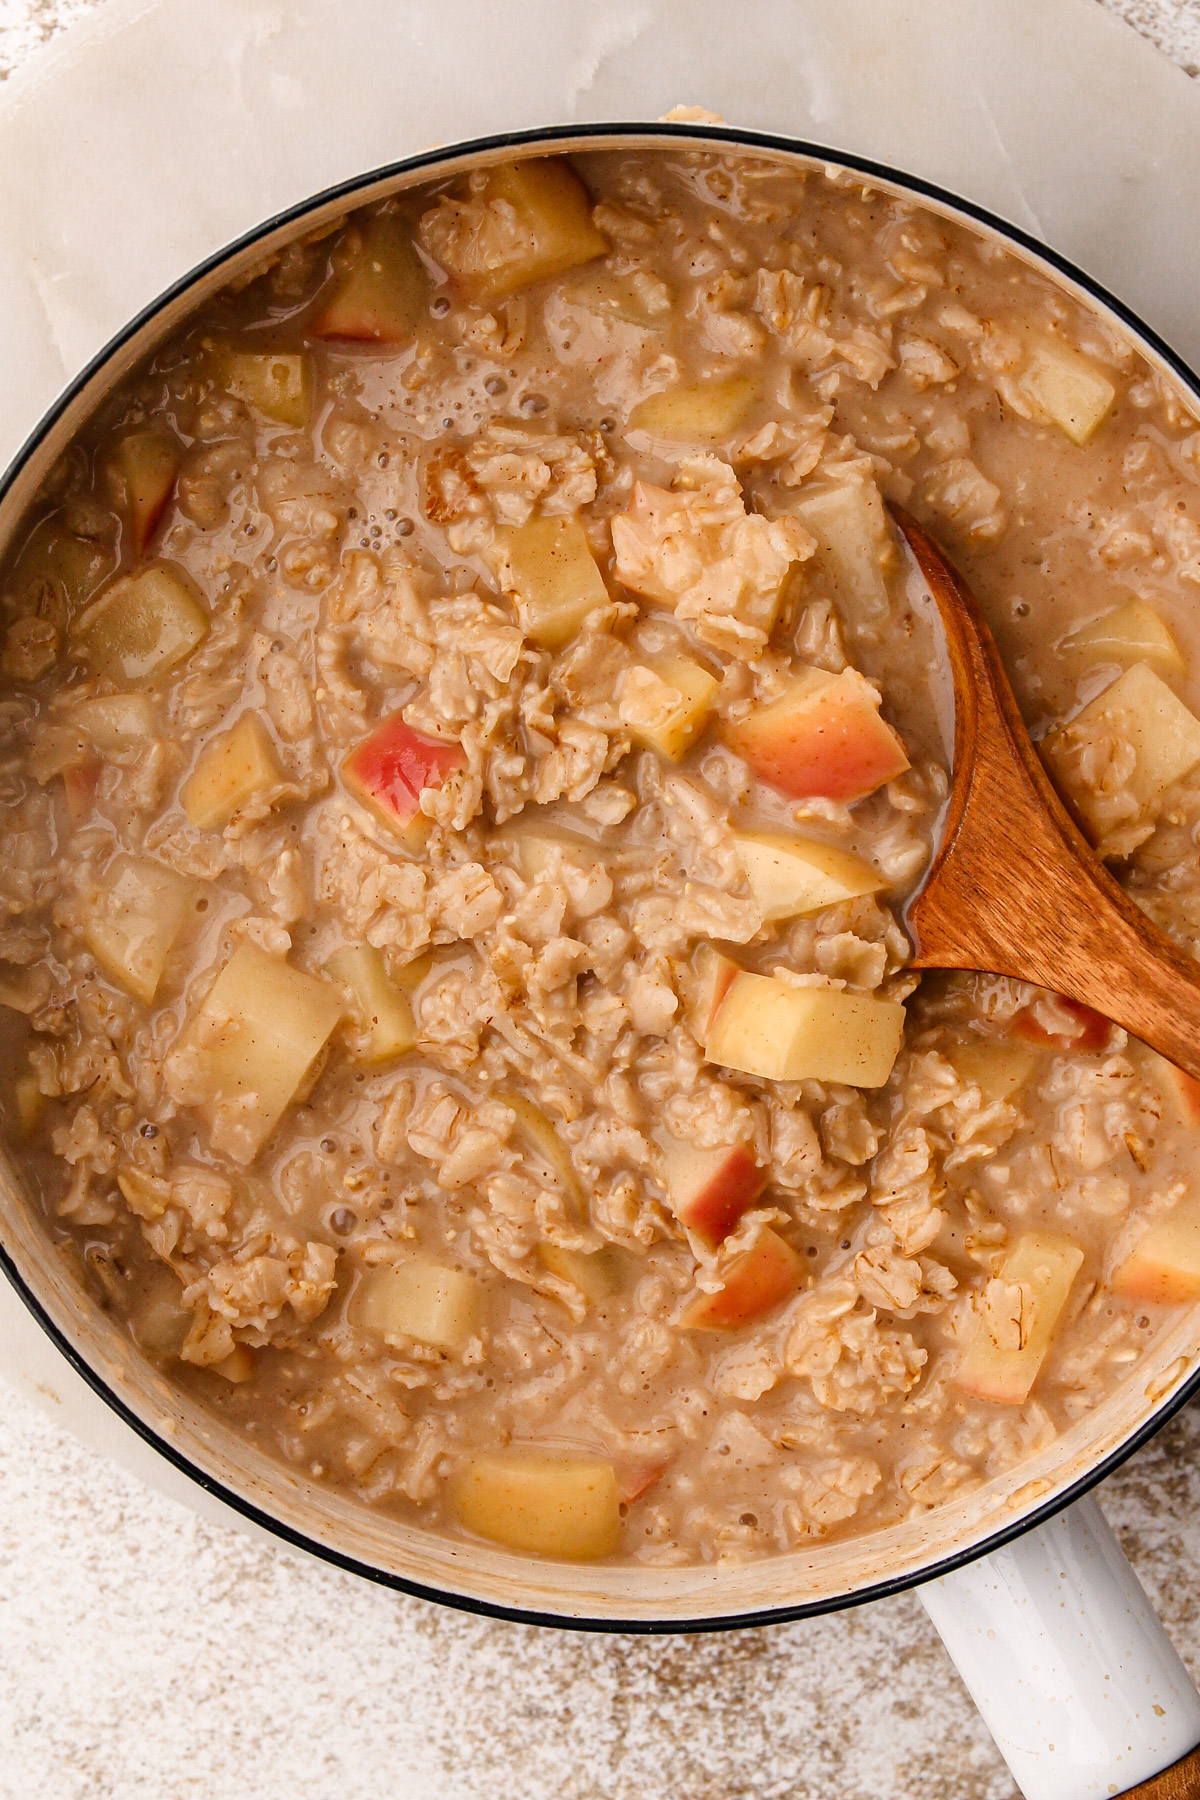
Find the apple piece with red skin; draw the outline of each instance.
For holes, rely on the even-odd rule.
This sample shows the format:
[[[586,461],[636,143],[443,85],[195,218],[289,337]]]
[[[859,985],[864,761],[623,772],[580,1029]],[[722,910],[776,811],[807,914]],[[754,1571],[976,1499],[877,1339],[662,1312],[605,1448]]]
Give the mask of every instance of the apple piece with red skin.
[[[764,1190],[768,1178],[744,1143],[704,1150],[672,1141],[664,1147],[665,1182],[671,1209],[677,1219],[711,1249],[717,1249]]]
[[[1136,1303],[1163,1305],[1182,1304],[1200,1299],[1200,1201],[1186,1199],[1171,1211],[1153,1223],[1115,1271],[1108,1284],[1114,1293]]]
[[[702,943],[695,954],[692,965],[696,978],[696,988],[688,1010],[688,1023],[699,1044],[703,1045],[718,1011],[739,972],[739,965],[709,943]]]
[[[317,337],[389,344],[410,342],[427,310],[430,280],[414,246],[410,228],[401,215],[385,212],[373,215],[359,228],[361,242],[357,260],[335,279],[330,291],[323,295],[309,328]]]
[[[104,764],[98,759],[92,758],[63,770],[62,779],[69,818],[74,825],[85,824],[93,813]]]
[[[156,430],[137,430],[121,436],[111,448],[104,466],[104,474],[109,490],[129,532],[129,541],[135,560],[142,557],[165,510],[174,488],[180,465],[179,446],[170,438]]]
[[[727,1267],[724,1287],[716,1293],[697,1292],[685,1308],[679,1320],[684,1329],[731,1330],[762,1317],[798,1293],[806,1273],[802,1258],[775,1232],[765,1227],[746,1250]]]
[[[624,1505],[630,1505],[644,1495],[659,1481],[670,1465],[668,1460],[653,1460],[647,1458],[616,1462],[615,1467],[619,1502]]]
[[[1107,1044],[1112,1028],[1111,1022],[1101,1014],[1082,1003],[1059,996],[1053,996],[1053,1005],[1064,1014],[1061,1030],[1039,1017],[1033,1005],[1024,1008],[1013,1017],[1012,1033],[1030,1043],[1051,1046],[1084,1054],[1096,1053]]]
[[[342,766],[343,779],[352,792],[411,847],[418,849],[429,833],[430,821],[420,808],[420,794],[427,788],[439,788],[449,775],[464,766],[462,747],[423,735],[410,727],[399,713],[388,718],[348,754]]]
[[[878,692],[853,668],[836,675],[811,667],[792,681],[778,700],[752,711],[744,720],[725,726],[725,741],[765,783],[795,799],[822,797],[847,804],[865,797],[911,766],[900,736],[880,717]]]

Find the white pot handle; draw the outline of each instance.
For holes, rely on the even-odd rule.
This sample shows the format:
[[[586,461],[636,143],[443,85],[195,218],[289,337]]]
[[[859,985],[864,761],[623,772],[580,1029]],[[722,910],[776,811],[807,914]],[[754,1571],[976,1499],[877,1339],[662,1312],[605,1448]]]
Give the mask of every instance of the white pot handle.
[[[1110,1800],[1176,1764],[1200,1744],[1200,1697],[1094,1498],[1088,1496],[1007,1546],[919,1589],[919,1594],[1026,1800]],[[1200,1778],[1177,1772],[1171,1792],[1200,1794]]]

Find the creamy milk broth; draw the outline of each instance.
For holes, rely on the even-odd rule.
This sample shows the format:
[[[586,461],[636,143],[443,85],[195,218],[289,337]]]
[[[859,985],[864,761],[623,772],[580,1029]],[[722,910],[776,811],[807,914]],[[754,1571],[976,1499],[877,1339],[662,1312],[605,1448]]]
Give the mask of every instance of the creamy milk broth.
[[[1018,983],[908,974],[902,912],[928,865],[949,783],[946,676],[921,585],[886,535],[874,496],[906,505],[946,547],[980,595],[1035,736],[1073,715],[1120,674],[1122,659],[1063,645],[1070,632],[1136,596],[1154,608],[1192,665],[1200,535],[1195,424],[1125,343],[1016,258],[903,201],[750,159],[663,152],[578,158],[604,256],[472,302],[470,193],[408,195],[393,216],[424,257],[418,314],[401,342],[348,341],[317,326],[363,251],[358,221],[288,251],[254,282],[210,306],[113,399],[62,463],[5,573],[3,934],[4,1125],[50,1235],[93,1295],[173,1379],[269,1451],[398,1515],[455,1533],[472,1459],[515,1447],[615,1473],[621,1538],[578,1551],[670,1563],[765,1555],[810,1538],[870,1530],[944,1499],[1037,1451],[1124,1380],[1168,1314],[1113,1280],[1147,1226],[1191,1198],[1194,1129],[1156,1058]],[[234,948],[245,942],[327,983],[344,1016],[257,1154],[206,1112],[205,1064],[179,1043]],[[886,1087],[763,1077],[706,1060],[699,1014],[706,942],[746,970],[907,1006],[904,1043]],[[788,797],[754,775],[721,734],[779,697],[801,666],[863,671],[912,764],[856,802]],[[729,616],[650,597],[614,550],[612,520],[636,511],[638,481],[721,513],[739,580],[749,516],[781,523],[779,605],[768,630],[732,646]],[[994,1402],[958,1381],[973,1335],[1028,1298],[1002,1272],[1024,1232],[1065,1236],[1083,1256],[1028,1397]],[[98,671],[86,612],[110,579],[150,563],[183,572],[209,622],[192,654],[138,686]],[[559,646],[532,642],[497,571],[497,534],[540,517],[579,520],[608,588],[607,606]],[[148,1002],[98,963],[87,935],[118,853],[154,862],[187,882],[186,915]],[[431,801],[428,842],[409,848],[343,779],[346,754],[399,709],[418,732],[468,748],[468,767]],[[858,854],[887,879],[883,891],[765,923],[731,833],[791,832]],[[1188,948],[1200,927],[1194,841],[1200,786],[1186,773],[1115,872]],[[743,1144],[767,1180],[722,1245],[705,1244],[676,1217],[663,1150]],[[632,742],[629,665],[681,652],[721,683],[703,731],[678,761]],[[381,1325],[364,1297],[378,1273],[417,1261],[472,1277],[476,1314],[453,1349]],[[264,722],[278,779],[220,826],[190,823],[180,796],[206,747],[249,714]],[[801,1258],[795,1293],[733,1329],[689,1329],[682,1317],[767,1231]],[[1112,409],[1082,446],[1021,396],[1030,343],[1063,344],[1116,388]],[[375,1065],[330,957],[366,942],[413,1010],[415,1046]],[[811,496],[847,486],[866,498],[884,601],[874,604],[803,523]],[[180,468],[140,557],[112,470],[114,443],[161,429]],[[741,414],[712,433],[637,428],[635,406],[690,383],[743,381]],[[229,361],[230,349],[309,358],[298,421],[267,417]],[[145,696],[134,735],[98,751],[78,708],[117,691]],[[1019,1044],[1025,1076],[997,1098],[962,1051]],[[601,1258],[612,1293],[591,1298],[542,1249]],[[534,873],[520,837],[532,820],[571,839]],[[62,534],[87,575],[63,583]],[[1200,705],[1190,666],[1169,685]],[[521,1115],[538,1108],[558,1157]]]

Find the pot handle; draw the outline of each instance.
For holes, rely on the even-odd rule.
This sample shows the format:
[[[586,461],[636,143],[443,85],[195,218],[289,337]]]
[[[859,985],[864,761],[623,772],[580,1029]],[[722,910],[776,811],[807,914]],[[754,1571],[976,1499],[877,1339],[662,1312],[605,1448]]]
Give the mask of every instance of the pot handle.
[[[1026,1800],[1109,1800],[1121,1794],[1144,1800],[1196,1800],[1200,1795],[1200,1697],[1094,1498],[1089,1495],[1008,1545],[917,1590]]]

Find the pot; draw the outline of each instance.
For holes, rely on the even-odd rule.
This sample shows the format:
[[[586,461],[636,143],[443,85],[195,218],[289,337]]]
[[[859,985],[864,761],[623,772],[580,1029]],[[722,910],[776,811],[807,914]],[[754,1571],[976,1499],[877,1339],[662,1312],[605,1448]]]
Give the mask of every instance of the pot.
[[[1200,1699],[1088,1491],[1169,1418],[1200,1385],[1200,1309],[1176,1319],[1146,1353],[1125,1385],[1038,1456],[944,1506],[874,1534],[740,1566],[678,1568],[577,1566],[526,1559],[491,1546],[438,1537],[379,1516],[268,1458],[170,1385],[74,1284],[24,1198],[13,1165],[0,1149],[0,1266],[60,1352],[132,1430],[193,1481],[280,1538],[355,1573],[419,1597],[514,1620],[603,1631],[682,1632],[765,1624],[843,1607],[917,1586],[1028,1800],[1087,1800],[1123,1792],[1200,1792]],[[286,241],[360,205],[463,170],[525,153],[694,145],[768,152],[802,169],[839,166],[996,240],[1116,325],[1200,415],[1200,380],[1134,315],[1069,263],[981,209],[895,170],[793,140],[707,125],[600,125],[512,133],[425,153],[308,198],[206,261],[135,318],[92,362],[46,415],[0,483],[0,549],[11,535],[57,456],[108,392],[200,303]],[[1173,1771],[1174,1787],[1136,1787],[1185,1758],[1192,1772]]]

